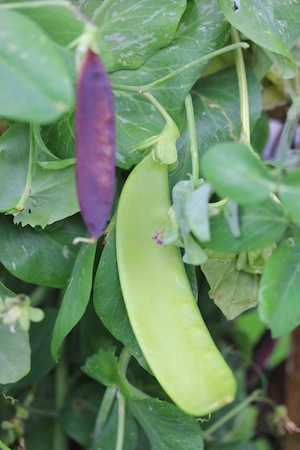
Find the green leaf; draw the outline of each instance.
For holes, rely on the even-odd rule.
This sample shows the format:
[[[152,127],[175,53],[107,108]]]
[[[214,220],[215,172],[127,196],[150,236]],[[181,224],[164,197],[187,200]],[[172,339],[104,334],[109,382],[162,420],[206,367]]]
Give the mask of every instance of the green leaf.
[[[93,300],[95,309],[97,314],[105,326],[113,336],[124,344],[136,359],[140,361],[142,354],[131,327],[127,314],[121,290],[118,273],[116,258],[115,225],[111,223],[112,228],[109,232],[100,260],[94,281],[93,292]]]
[[[132,394],[123,374],[120,373],[118,364],[118,360],[115,354],[116,349],[113,347],[109,347],[107,348],[100,348],[98,352],[87,359],[85,365],[81,368],[83,371],[85,373],[95,380],[107,387],[117,387],[125,397],[133,396]]]
[[[111,79],[113,87],[129,85],[139,87],[155,81],[179,69],[221,47],[227,42],[229,27],[216,0],[199,0],[195,2],[189,2],[186,10],[181,19],[176,36],[171,44],[159,50],[138,69],[134,71],[126,70],[116,72],[111,75]],[[164,107],[175,121],[178,127],[182,128],[184,121],[184,100],[187,94],[209,62],[205,62],[190,68],[151,89],[151,92]]]
[[[16,277],[29,283],[62,288],[66,287],[72,270],[78,249],[72,242],[75,237],[81,236],[86,232],[80,219],[76,217],[52,225],[43,230],[37,227],[34,230],[29,227],[23,228],[13,224],[10,218],[0,214],[0,232],[1,236],[0,245],[0,260],[7,270],[11,272]]]
[[[0,138],[0,211],[5,212],[15,208],[16,205],[21,196],[26,181],[28,166],[29,140],[29,126],[22,124],[13,124]]]
[[[210,240],[210,230],[208,213],[209,209],[209,200],[211,192],[211,185],[207,184],[203,184],[189,194],[186,200],[185,207],[185,215],[191,231],[199,241],[205,242]]]
[[[186,216],[186,203],[188,199],[193,191],[193,181],[192,179],[188,181],[181,181],[175,185],[172,191],[173,205],[176,214],[176,218],[179,224],[185,250],[183,257],[183,261],[188,264],[198,265],[203,263],[207,258],[205,252],[197,242],[191,232]],[[168,242],[164,234],[164,244],[171,244],[171,242]],[[166,227],[166,233],[169,233],[167,226]]]
[[[228,142],[224,142],[215,145],[208,149],[203,156],[200,162],[204,177],[210,182],[218,195],[222,197],[228,197],[240,204],[245,205],[249,205],[259,203],[267,199],[269,195],[275,188],[275,183],[271,175],[255,153],[251,149],[248,145],[242,143]]]
[[[203,450],[203,441],[200,433],[200,429],[196,421],[193,417],[187,415],[173,405],[166,402],[155,399],[133,400],[129,398],[128,402],[131,412],[145,431],[150,441],[152,450]]]
[[[290,332],[300,324],[300,315],[299,298],[300,280],[299,271],[300,245],[292,239],[288,239],[280,244],[280,246],[276,249],[268,260],[263,274],[261,280],[259,290],[259,302],[258,309],[261,320],[267,324],[271,331],[273,338],[281,336]]]
[[[278,188],[278,194],[281,201],[287,210],[291,218],[297,222],[300,222],[300,168],[297,168],[283,177],[282,181]]]
[[[59,44],[67,46],[69,44],[82,34],[84,27],[84,20],[69,1],[65,1],[65,3],[58,4],[57,2],[53,5],[46,2],[41,3],[34,8],[30,7],[22,7],[22,13],[37,23],[47,34],[49,36]]]
[[[217,307],[219,307],[228,320],[232,320],[245,311],[257,305],[258,297],[258,287],[259,279],[258,275],[255,275],[236,269],[236,255],[219,253],[212,251],[207,251],[208,257],[207,261],[201,265],[201,269],[205,276],[210,286],[209,296],[212,298]]]
[[[9,326],[3,324],[1,319],[0,324],[0,384],[15,383],[26,375],[30,369],[30,349],[28,332],[23,330],[18,324],[14,331],[11,331]]]
[[[300,13],[297,3],[286,0],[266,0],[257,4],[250,0],[244,0],[240,2],[238,9],[234,8],[233,2],[225,0],[220,0],[220,4],[227,20],[240,31],[249,39],[264,48],[272,52],[279,54],[281,58],[281,67],[282,76],[286,78],[291,78],[295,76],[296,70],[296,66],[293,58],[288,49],[296,40],[299,35],[299,27],[296,25],[300,23]]]
[[[82,244],[75,262],[70,281],[62,301],[55,324],[52,337],[51,348],[51,352],[54,359],[56,359],[61,346],[65,338],[80,320],[84,313],[90,298],[92,286],[92,281],[94,261],[96,249],[96,244]]]
[[[0,115],[20,121],[46,123],[53,121],[69,110],[74,104],[74,90],[66,68],[59,54],[54,47],[53,43],[40,27],[33,21],[22,14],[9,10],[2,10],[0,18],[1,39],[0,44],[1,63],[0,82],[0,94],[1,98]]]
[[[24,210],[15,214],[14,223],[18,224],[36,226],[40,226],[44,228],[48,225],[73,215],[80,210],[76,192],[75,173],[73,165],[57,170],[48,170],[41,167],[36,163],[34,167],[34,172],[29,196],[27,198],[24,206]]]
[[[62,160],[74,157],[75,155],[74,148],[75,148],[74,125],[74,113],[73,111],[70,113],[65,115],[58,121],[52,124],[42,126],[40,133],[44,143],[47,148],[58,158]],[[40,155],[39,156],[39,160],[41,160]]]
[[[154,0],[150,2],[147,0],[128,0],[125,2],[117,3],[109,1],[104,2],[95,10],[92,20],[99,28],[111,51],[115,61],[115,68],[135,69],[139,67],[151,56],[159,49],[169,45],[176,33],[180,19],[186,7],[186,0],[179,0],[175,2],[172,0],[166,0],[162,3],[158,0]]]
[[[288,224],[284,209],[281,205],[270,200],[268,200],[257,205],[251,206],[240,206],[239,211],[240,237],[234,237],[231,232],[226,220],[223,211],[215,212],[210,219],[211,240],[202,244],[206,247],[219,251],[231,253],[231,252],[238,253],[251,250],[261,249],[279,240],[287,228]]]

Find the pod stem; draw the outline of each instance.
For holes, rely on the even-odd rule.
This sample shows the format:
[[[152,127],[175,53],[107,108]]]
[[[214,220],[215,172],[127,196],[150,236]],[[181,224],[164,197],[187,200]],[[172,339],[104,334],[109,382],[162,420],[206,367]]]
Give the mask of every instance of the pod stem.
[[[235,54],[236,69],[238,81],[240,102],[240,109],[241,129],[240,140],[244,142],[250,143],[250,128],[249,109],[249,105],[248,90],[246,73],[245,66],[242,49],[244,47],[238,47],[234,50]],[[231,27],[231,35],[233,43],[236,44],[241,43],[238,31],[235,27]]]
[[[155,107],[160,113],[162,117],[163,117],[167,124],[174,124],[174,121],[164,108],[158,101],[150,92],[143,91],[139,92],[142,93]]]
[[[193,104],[190,92],[185,99],[185,105],[187,120],[190,143],[190,147],[192,164],[192,175],[194,183],[194,188],[197,189],[199,182],[199,160],[197,142],[194,111]]]
[[[106,422],[116,396],[117,390],[115,387],[108,387],[106,390],[102,399],[101,405],[97,416],[94,428],[93,437],[93,442],[97,442],[102,432]]]
[[[33,126],[31,123],[30,128],[30,137],[29,154],[28,165],[27,176],[25,185],[24,190],[15,208],[18,212],[24,210],[25,204],[27,199],[30,195],[31,188],[34,168],[34,164],[35,160],[34,159],[35,154],[34,135],[33,130]]]
[[[236,42],[238,43],[231,44],[201,57],[175,70],[160,78],[155,81],[142,86],[138,86],[122,85],[112,83],[112,89],[117,90],[133,92],[144,93],[150,90],[180,74],[215,57],[239,48],[244,49],[250,48],[248,43],[242,42]]]
[[[209,441],[212,437],[212,433],[222,426],[231,419],[244,409],[250,404],[254,402],[259,402],[268,404],[274,407],[276,404],[272,400],[262,396],[262,390],[256,390],[240,403],[229,411],[229,412],[225,414],[218,420],[213,424],[205,430],[203,432],[203,437]]]

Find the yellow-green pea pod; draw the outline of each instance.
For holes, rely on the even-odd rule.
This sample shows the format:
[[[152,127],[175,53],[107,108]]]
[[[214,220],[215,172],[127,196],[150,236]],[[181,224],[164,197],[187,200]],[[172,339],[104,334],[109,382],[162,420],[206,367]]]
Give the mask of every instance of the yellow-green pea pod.
[[[120,196],[117,213],[116,235],[117,259],[121,287],[130,322],[137,340],[151,369],[161,386],[178,407],[189,414],[197,416],[205,415],[229,403],[235,398],[236,382],[232,373],[213,341],[199,311],[189,283],[179,249],[175,247],[158,245],[153,238],[156,230],[164,226],[170,204],[168,181],[168,166],[153,160],[152,155],[148,156],[134,168],[126,181]]]

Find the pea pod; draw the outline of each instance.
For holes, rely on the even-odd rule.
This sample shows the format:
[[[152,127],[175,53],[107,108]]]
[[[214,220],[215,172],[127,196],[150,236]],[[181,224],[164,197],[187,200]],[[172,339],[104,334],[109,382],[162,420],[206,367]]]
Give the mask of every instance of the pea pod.
[[[113,96],[108,76],[99,57],[90,48],[87,52],[79,73],[77,86],[75,123],[76,137],[76,180],[77,192],[83,220],[92,238],[96,240],[102,232],[109,217],[114,197],[115,167],[115,141]]]
[[[235,395],[236,383],[232,373],[213,341],[202,318],[194,298],[184,267],[179,249],[175,247],[158,245],[153,238],[154,232],[164,226],[170,204],[168,182],[168,165],[156,163],[150,154],[131,172],[122,190],[118,205],[116,231],[117,259],[121,287],[130,322],[138,342],[153,373],[169,397],[184,411],[189,414],[199,416],[207,414],[232,401]]]

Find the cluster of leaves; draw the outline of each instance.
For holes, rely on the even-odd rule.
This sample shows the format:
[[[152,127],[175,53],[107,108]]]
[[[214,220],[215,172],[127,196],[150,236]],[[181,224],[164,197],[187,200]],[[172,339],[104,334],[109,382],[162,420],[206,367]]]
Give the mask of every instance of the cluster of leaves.
[[[300,323],[300,311],[298,305],[299,209],[300,172],[297,166],[299,158],[292,146],[293,133],[300,108],[293,81],[282,82],[298,76],[299,51],[294,44],[299,37],[299,8],[294,2],[265,0],[258,5],[248,0],[239,3],[222,0],[135,1],[61,0],[27,2],[0,1],[0,109],[2,134],[0,138],[0,318],[1,439],[8,445],[21,445],[24,435],[28,448],[68,448],[67,436],[88,449],[202,449],[204,437],[217,430],[215,442],[204,444],[207,449],[269,449],[267,441],[254,439],[258,410],[246,400],[245,364],[266,326],[272,330],[273,337],[284,336]],[[168,130],[163,115],[142,92],[149,92],[163,108],[180,135],[177,141],[178,163],[169,174],[173,203],[164,233],[164,243],[184,247],[184,259],[195,294],[201,298],[201,307],[213,335],[237,374],[239,390],[235,403],[215,414],[203,433],[197,421],[172,405],[151,374],[131,329],[124,305],[117,272],[114,219],[109,223],[106,236],[97,243],[73,245],[74,238],[87,235],[80,216],[75,186],[74,123],[76,64],[84,38],[93,27],[101,57],[109,73],[114,93],[116,120],[117,199],[127,171],[141,160],[147,148],[154,144],[161,153]],[[288,99],[289,109],[276,160],[263,162],[257,155],[263,151],[268,133],[266,116],[263,112],[261,80],[272,80],[278,78],[281,98]],[[231,25],[249,42],[247,81],[252,149],[241,140],[240,87],[232,52],[210,61],[212,56],[229,43]],[[201,177],[196,186],[189,174],[193,172],[184,100],[191,91]],[[230,321],[259,303],[258,311],[237,318],[230,329],[221,312],[208,301],[208,294]],[[224,337],[235,343],[243,357],[242,361],[224,346]],[[232,419],[231,411],[243,404],[243,413]],[[276,365],[284,353],[280,349],[269,366]],[[193,269],[200,264],[201,272]]]

